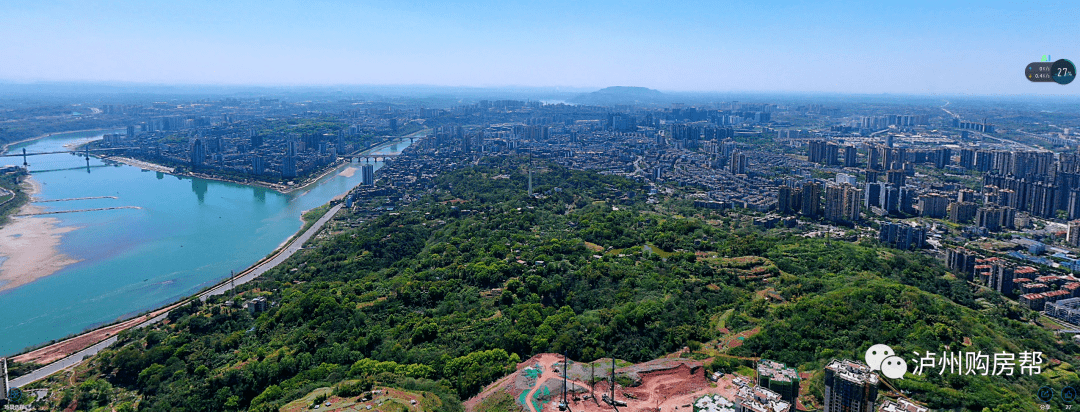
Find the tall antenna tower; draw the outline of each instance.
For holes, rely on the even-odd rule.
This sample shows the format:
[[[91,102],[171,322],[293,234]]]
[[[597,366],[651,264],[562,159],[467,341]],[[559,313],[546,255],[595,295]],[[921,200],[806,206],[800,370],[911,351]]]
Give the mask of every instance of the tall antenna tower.
[[[528,177],[528,195],[532,197],[533,191],[533,172],[531,169],[531,164],[530,167]]]
[[[564,351],[564,357],[563,380],[563,398],[562,403],[558,404],[558,409],[561,411],[568,409],[567,394],[568,387],[567,386],[568,364],[568,359],[567,352]]]
[[[611,402],[614,407],[615,403],[615,361],[614,354],[612,354],[612,359],[611,378],[610,382],[611,392]]]
[[[603,395],[603,400],[614,408],[616,412],[618,412],[618,406],[627,406],[626,402],[618,401],[615,400],[615,363],[614,354],[612,354],[612,363],[610,383],[610,395],[606,394]]]

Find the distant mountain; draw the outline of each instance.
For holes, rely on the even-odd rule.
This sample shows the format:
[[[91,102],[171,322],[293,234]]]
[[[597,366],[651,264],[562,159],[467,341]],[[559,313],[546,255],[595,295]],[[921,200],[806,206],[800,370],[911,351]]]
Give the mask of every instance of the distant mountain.
[[[569,101],[573,103],[589,105],[607,105],[630,104],[649,104],[666,103],[670,101],[670,96],[653,89],[641,87],[615,86],[606,88],[590,93],[582,94],[571,99]]]

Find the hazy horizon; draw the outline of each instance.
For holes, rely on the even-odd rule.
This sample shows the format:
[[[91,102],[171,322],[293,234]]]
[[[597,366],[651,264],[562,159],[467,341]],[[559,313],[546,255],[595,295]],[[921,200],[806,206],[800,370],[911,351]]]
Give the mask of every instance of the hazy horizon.
[[[529,95],[548,93],[576,96],[615,87],[640,87],[660,92],[673,97],[686,96],[707,98],[749,96],[773,97],[842,98],[923,98],[946,99],[985,98],[1018,99],[1037,98],[1041,96],[1030,93],[999,93],[981,94],[959,93],[847,92],[797,91],[768,90],[764,91],[689,91],[654,89],[642,86],[626,85],[593,86],[587,87],[531,86],[510,85],[506,86],[457,86],[426,84],[306,84],[287,85],[257,84],[171,83],[110,81],[15,81],[0,79],[0,93],[48,94],[148,95],[189,94],[204,94],[208,96],[235,97],[239,96],[264,97],[293,93],[339,93],[349,96],[384,93],[391,97],[439,96],[442,92],[462,97],[490,96],[494,98],[510,94]],[[1080,98],[1080,94],[1059,94],[1050,96],[1069,98]]]
[[[105,4],[70,1],[44,3],[18,0],[0,4],[0,33],[6,40],[0,47],[6,63],[0,66],[0,81],[11,83],[128,83],[132,84],[265,87],[385,87],[512,88],[597,89],[618,85],[646,87],[667,92],[706,93],[808,93],[950,95],[1079,95],[1079,86],[1027,82],[1022,69],[1045,54],[1080,61],[1080,48],[1049,35],[1054,27],[1068,27],[1077,13],[1036,13],[1023,5],[1000,2],[892,2],[872,5],[840,1],[795,4],[779,1],[747,3],[661,4],[646,2],[577,2],[459,1],[432,3],[374,0],[344,3],[325,1],[232,2],[224,4],[202,0],[182,3],[118,1]],[[1031,27],[1043,27],[1047,36],[1032,36]]]

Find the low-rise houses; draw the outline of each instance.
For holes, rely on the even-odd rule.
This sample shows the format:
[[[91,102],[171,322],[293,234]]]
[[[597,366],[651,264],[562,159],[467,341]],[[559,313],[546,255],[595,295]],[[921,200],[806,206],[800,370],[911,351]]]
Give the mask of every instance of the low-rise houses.
[[[1041,311],[1044,309],[1046,302],[1054,302],[1065,298],[1069,296],[1069,292],[1065,290],[1056,290],[1052,291],[1039,293],[1032,293],[1021,295],[1018,300],[1020,303],[1033,310]]]
[[[1065,299],[1054,302],[1047,303],[1045,306],[1046,313],[1050,316],[1073,324],[1080,324],[1080,298],[1074,296],[1073,298]]]

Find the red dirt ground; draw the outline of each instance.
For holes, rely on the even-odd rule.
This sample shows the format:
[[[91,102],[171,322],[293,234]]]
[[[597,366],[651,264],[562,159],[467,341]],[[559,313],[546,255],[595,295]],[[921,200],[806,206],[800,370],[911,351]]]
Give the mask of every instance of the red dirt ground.
[[[627,406],[618,408],[619,412],[692,411],[692,403],[701,396],[717,393],[732,399],[737,388],[732,382],[734,375],[728,374],[715,384],[706,379],[701,362],[688,359],[661,358],[653,361],[616,369],[617,375],[636,374],[642,383],[635,387],[624,387],[616,384],[615,395],[616,400],[627,402]],[[464,403],[466,411],[473,412],[482,400],[501,391],[510,392],[517,400],[525,389],[516,387],[515,382],[523,369],[538,364],[542,367],[543,371],[532,387],[528,388],[527,399],[531,399],[538,388],[549,379],[561,380],[562,355],[554,354],[541,354],[519,364],[516,372],[498,380]],[[614,408],[604,403],[600,398],[604,393],[611,393],[608,381],[598,382],[590,393],[568,395],[570,410],[574,412],[614,412]],[[541,411],[534,411],[532,404],[522,408],[528,412],[558,412],[557,406],[561,399],[560,391],[552,391],[552,399],[544,403]],[[569,380],[574,384],[588,389],[587,381]]]
[[[756,328],[746,331],[741,332],[732,336],[724,336],[718,346],[718,350],[724,352],[730,349],[736,348],[740,346],[744,343],[744,339],[748,339],[760,332],[760,327],[756,327]],[[741,336],[743,339],[739,339]]]
[[[707,394],[718,394],[733,399],[737,387],[732,383],[733,375],[728,374],[714,385],[705,378],[700,369],[695,370],[686,364],[673,369],[642,373],[643,383],[637,387],[624,388],[616,385],[616,400],[627,402],[627,406],[618,408],[619,412],[633,412],[680,411],[693,412],[692,403],[699,398]],[[570,410],[574,412],[614,412],[613,408],[599,400],[602,393],[611,391],[606,381],[596,384],[595,393],[598,398],[570,402]],[[557,402],[552,402],[545,406],[544,412],[557,412]],[[628,398],[627,393],[637,399]]]
[[[116,324],[90,331],[69,339],[11,358],[17,362],[23,363],[32,362],[41,365],[46,365],[82,350],[132,327],[174,308],[179,304],[162,309]]]

